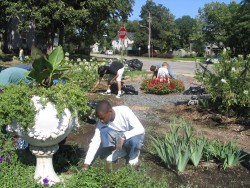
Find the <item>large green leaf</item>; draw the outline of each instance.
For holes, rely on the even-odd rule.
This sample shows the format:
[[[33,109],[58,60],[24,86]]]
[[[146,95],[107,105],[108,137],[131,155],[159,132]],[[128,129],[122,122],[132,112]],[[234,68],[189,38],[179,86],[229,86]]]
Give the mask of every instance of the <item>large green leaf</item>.
[[[64,54],[63,50],[61,46],[59,46],[54,50],[53,51],[49,56],[49,59],[48,60],[50,64],[53,68],[51,69],[54,71],[61,68],[62,66],[62,61],[64,58]]]

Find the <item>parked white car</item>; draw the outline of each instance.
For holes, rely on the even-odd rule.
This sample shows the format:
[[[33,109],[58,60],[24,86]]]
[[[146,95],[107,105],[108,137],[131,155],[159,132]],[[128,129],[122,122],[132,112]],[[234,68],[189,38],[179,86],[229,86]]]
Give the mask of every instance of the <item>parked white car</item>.
[[[105,53],[105,55],[113,55],[113,50],[106,50]]]
[[[206,63],[211,64],[219,63],[222,59],[221,56],[217,55],[215,55],[212,57],[207,59],[206,62]]]

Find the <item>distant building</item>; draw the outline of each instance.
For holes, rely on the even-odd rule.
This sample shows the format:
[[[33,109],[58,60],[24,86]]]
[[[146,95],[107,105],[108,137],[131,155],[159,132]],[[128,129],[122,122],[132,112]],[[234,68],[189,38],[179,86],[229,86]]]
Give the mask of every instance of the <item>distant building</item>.
[[[99,51],[99,46],[100,44],[99,43],[95,43],[95,44],[90,46],[92,52],[94,53],[98,53]]]
[[[221,49],[220,47],[214,44],[210,44],[212,45],[206,45],[205,48],[205,55],[206,55],[210,56],[208,55],[214,55],[218,53]]]
[[[127,32],[124,40],[121,40],[118,35],[117,33],[117,35],[112,41],[112,46],[113,50],[118,50],[118,51],[122,50],[123,46],[125,50],[129,50],[132,49],[134,42],[134,33],[130,32]]]

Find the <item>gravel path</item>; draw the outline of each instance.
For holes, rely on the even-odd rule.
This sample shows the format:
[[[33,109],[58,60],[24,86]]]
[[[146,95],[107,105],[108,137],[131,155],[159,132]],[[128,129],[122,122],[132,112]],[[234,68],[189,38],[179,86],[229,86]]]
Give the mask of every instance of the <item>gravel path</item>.
[[[161,95],[145,94],[139,89],[141,83],[126,83],[125,81],[125,84],[130,84],[134,86],[139,92],[139,94],[137,95],[126,95],[122,96],[122,98],[124,102],[125,105],[130,106],[145,106],[153,108],[158,108],[162,106],[168,105],[175,104],[178,102],[187,102],[190,98],[191,96],[189,95],[177,94]],[[194,80],[195,82],[194,78],[186,76],[180,75],[176,75],[178,80],[179,79],[182,80],[185,86],[185,90],[190,89],[188,88],[192,85],[195,85]]]

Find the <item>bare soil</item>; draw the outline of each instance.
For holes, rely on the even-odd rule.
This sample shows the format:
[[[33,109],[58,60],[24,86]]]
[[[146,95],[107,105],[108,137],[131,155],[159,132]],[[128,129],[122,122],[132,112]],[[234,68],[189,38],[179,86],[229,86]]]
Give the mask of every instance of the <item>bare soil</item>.
[[[169,120],[173,115],[191,122],[197,134],[201,134],[208,139],[213,140],[219,140],[225,142],[231,141],[236,141],[241,149],[248,154],[250,151],[250,144],[249,140],[250,132],[249,128],[250,128],[249,122],[244,119],[236,118],[235,117],[229,118],[212,111],[201,109],[196,106],[187,106],[187,104],[180,104],[176,105],[161,106],[153,108],[148,108],[144,106],[129,106],[135,111],[143,111],[147,118],[140,119],[146,130],[145,147],[141,152],[140,161],[150,167],[148,174],[152,177],[159,178],[166,177],[166,181],[169,183],[170,187],[178,187],[183,186],[188,187],[250,187],[249,161],[249,157],[247,156],[245,161],[234,167],[223,170],[220,165],[213,161],[202,161],[197,168],[191,165],[188,165],[184,173],[178,173],[170,169],[166,169],[157,157],[151,153],[147,146],[150,142],[150,137],[151,131],[155,134],[164,134],[168,132],[170,128]],[[79,130],[75,133],[71,133],[68,137],[65,144],[76,144],[81,150],[84,156],[95,130],[95,124],[90,124],[84,122]],[[111,101],[112,105],[120,105],[125,102],[121,99],[117,99],[113,96],[109,96],[107,99]],[[123,165],[126,165],[126,160],[120,158],[117,163],[113,164],[113,169],[116,169]],[[90,94],[91,99],[99,98],[98,94]],[[96,166],[95,162],[92,166]],[[191,82],[193,79],[189,78]]]

